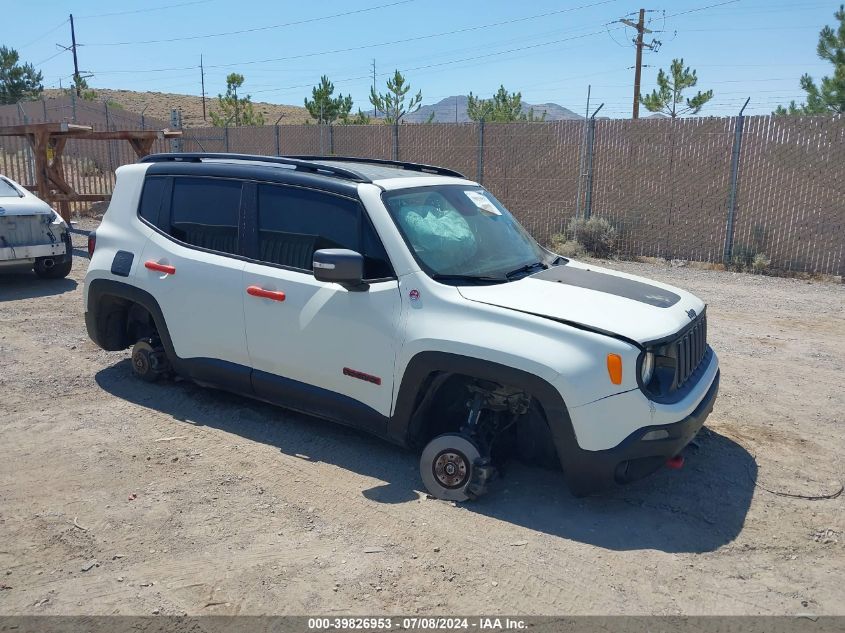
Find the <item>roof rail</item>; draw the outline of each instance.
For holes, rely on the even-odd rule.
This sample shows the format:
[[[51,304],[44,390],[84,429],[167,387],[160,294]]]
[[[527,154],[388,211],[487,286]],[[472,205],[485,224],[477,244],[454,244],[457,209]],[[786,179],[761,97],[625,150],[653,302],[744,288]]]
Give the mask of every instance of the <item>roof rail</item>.
[[[386,166],[400,168],[406,170],[440,175],[465,179],[466,177],[459,172],[446,168],[424,164],[383,159],[375,159],[358,157],[338,156],[321,156],[295,155],[285,157],[293,160],[302,161],[326,161],[381,165]]]
[[[204,160],[224,160],[273,163],[292,167],[299,171],[311,173],[320,173],[332,175],[357,182],[371,182],[371,180],[353,171],[334,166],[320,164],[292,157],[267,156],[229,153],[163,153],[147,155],[138,161],[142,163],[183,162],[194,162],[198,163]]]

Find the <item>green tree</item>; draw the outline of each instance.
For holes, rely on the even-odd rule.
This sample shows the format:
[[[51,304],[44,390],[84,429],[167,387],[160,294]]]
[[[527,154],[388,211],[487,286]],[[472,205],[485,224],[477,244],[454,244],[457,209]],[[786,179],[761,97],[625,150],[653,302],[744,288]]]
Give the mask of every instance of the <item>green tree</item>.
[[[807,102],[798,106],[794,100],[787,107],[779,106],[773,113],[777,115],[816,114],[826,114],[845,113],[845,5],[840,5],[840,9],[833,14],[839,22],[837,30],[827,25],[820,31],[817,52],[818,57],[833,64],[833,75],[822,77],[820,86],[816,84],[810,75],[805,73],[800,79],[800,86],[807,94]]]
[[[533,108],[527,113],[522,113],[522,98],[520,92],[510,93],[501,84],[498,90],[490,100],[477,97],[470,92],[467,103],[467,113],[470,119],[477,121],[483,120],[488,122],[541,121],[545,119],[545,111],[539,118],[534,115]]]
[[[339,123],[346,125],[367,125],[371,123],[371,118],[359,108],[357,113],[351,117],[347,115],[339,118]]]
[[[231,73],[226,77],[227,89],[225,95],[219,94],[218,100],[219,111],[211,111],[213,125],[219,127],[225,127],[229,125],[240,126],[259,126],[264,125],[264,118],[262,114],[255,111],[250,94],[243,97],[238,97],[238,90],[243,84],[245,80],[243,75],[236,73]]]
[[[673,118],[685,114],[697,114],[713,96],[713,91],[699,92],[691,98],[684,99],[683,91],[696,86],[698,81],[696,71],[684,66],[684,59],[672,59],[669,76],[661,69],[658,74],[657,81],[658,87],[650,95],[640,96],[640,101],[650,112],[661,112]]]
[[[376,92],[375,88],[371,88],[370,101],[376,111],[384,113],[386,123],[390,124],[399,123],[406,114],[416,112],[420,107],[422,97],[420,91],[409,100],[406,108],[405,101],[411,87],[400,72],[396,70],[393,77],[387,80],[387,93],[381,94]]]
[[[64,94],[71,97],[71,94],[79,94],[80,98],[87,101],[93,101],[97,99],[98,93],[94,90],[89,88],[89,85],[84,77],[76,75],[68,88],[63,89]]]
[[[33,65],[29,63],[21,64],[18,52],[14,49],[3,46],[0,49],[0,104],[13,104],[20,101],[37,99],[43,91],[43,77],[41,71],[36,71]]]
[[[334,86],[324,74],[319,84],[312,89],[312,99],[305,99],[304,104],[312,118],[323,124],[330,124],[339,119],[344,122],[348,122],[353,103],[351,95],[344,97],[341,93],[336,97],[332,96],[334,92]]]

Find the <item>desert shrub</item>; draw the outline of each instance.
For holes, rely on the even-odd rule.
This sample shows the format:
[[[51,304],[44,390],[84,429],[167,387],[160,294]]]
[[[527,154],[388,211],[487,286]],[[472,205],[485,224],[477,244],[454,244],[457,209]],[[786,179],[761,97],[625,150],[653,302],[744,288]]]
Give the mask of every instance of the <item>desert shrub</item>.
[[[101,171],[97,163],[94,159],[87,157],[81,157],[72,159],[69,166],[78,173],[81,177],[92,177],[101,175]],[[67,158],[65,162],[67,165]]]
[[[730,264],[728,268],[737,272],[752,272],[756,274],[763,274],[767,272],[771,264],[771,259],[763,252],[758,251],[756,247],[743,244],[739,244],[734,247]]]
[[[764,253],[757,253],[754,257],[751,263],[751,268],[755,274],[764,274],[768,269],[771,263],[771,259]]]
[[[583,246],[576,241],[569,239],[565,233],[559,233],[552,236],[550,242],[550,249],[555,253],[562,256],[570,258],[576,258],[585,254],[585,250]]]
[[[606,219],[594,216],[586,220],[582,218],[572,218],[567,230],[567,236],[582,246],[585,251],[596,257],[607,257],[611,255],[614,249],[617,237],[617,231]]]

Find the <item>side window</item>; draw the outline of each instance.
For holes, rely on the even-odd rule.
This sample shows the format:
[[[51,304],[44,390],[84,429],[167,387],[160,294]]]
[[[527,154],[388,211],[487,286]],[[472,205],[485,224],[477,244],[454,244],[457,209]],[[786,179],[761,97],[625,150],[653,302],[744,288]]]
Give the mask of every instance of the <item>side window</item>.
[[[233,254],[238,254],[238,224],[242,185],[241,181],[211,178],[174,177],[170,216],[169,234],[186,243],[208,249]]]
[[[166,187],[167,181],[167,177],[157,177],[153,176],[146,179],[143,187],[139,209],[139,215],[150,223],[156,226],[160,226],[159,219],[159,214],[162,198]]]
[[[259,256],[262,261],[307,270],[312,270],[313,252],[325,248],[344,248],[361,251],[359,224],[360,214],[357,203],[349,199],[309,190],[273,185],[258,185],[258,226]]]

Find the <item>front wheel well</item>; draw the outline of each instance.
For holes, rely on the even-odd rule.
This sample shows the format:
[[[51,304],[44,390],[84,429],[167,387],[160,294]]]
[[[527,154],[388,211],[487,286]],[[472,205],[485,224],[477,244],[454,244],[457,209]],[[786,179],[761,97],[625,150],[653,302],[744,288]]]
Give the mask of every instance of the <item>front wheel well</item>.
[[[515,456],[529,463],[555,468],[560,464],[545,411],[541,403],[533,394],[517,385],[504,384],[464,374],[435,371],[427,376],[421,388],[409,427],[409,443],[416,447],[423,447],[433,438],[446,433],[465,431],[475,394],[483,394],[487,403],[482,424],[487,427],[482,442],[490,445],[494,452],[506,457]]]

